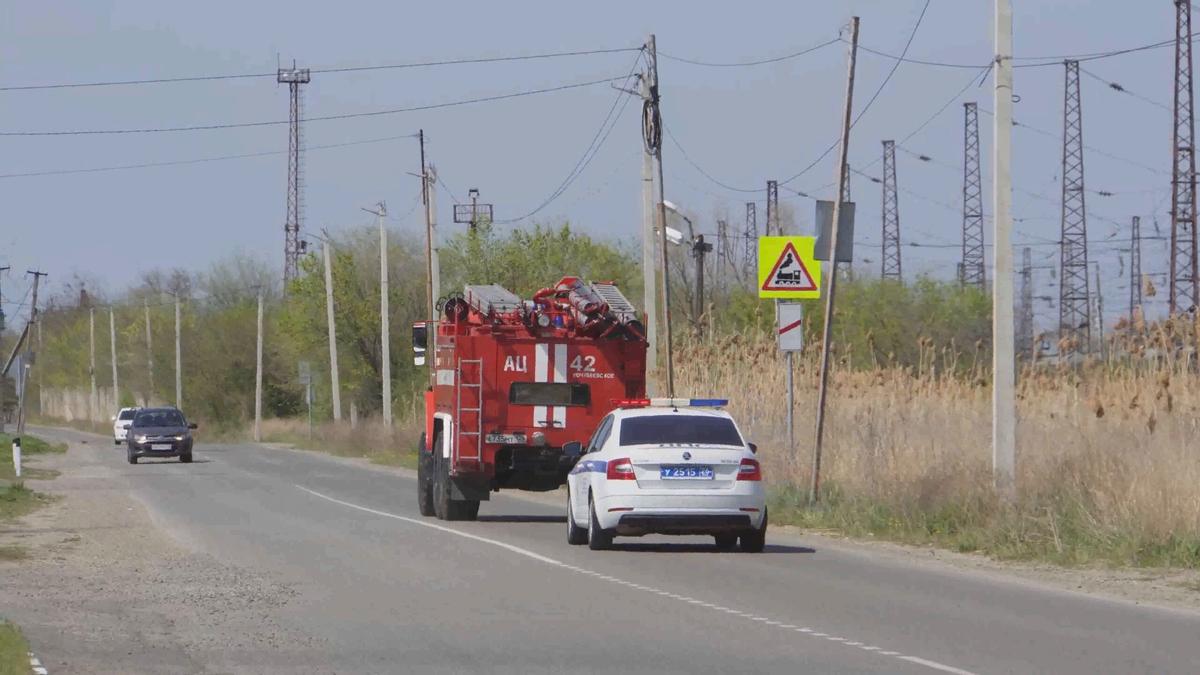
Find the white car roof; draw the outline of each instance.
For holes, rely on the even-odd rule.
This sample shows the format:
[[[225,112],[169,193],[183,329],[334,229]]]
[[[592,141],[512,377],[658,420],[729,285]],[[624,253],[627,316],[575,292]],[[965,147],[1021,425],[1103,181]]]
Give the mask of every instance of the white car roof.
[[[700,417],[714,417],[732,419],[731,415],[725,410],[705,408],[689,408],[685,407],[675,408],[664,406],[649,406],[636,408],[621,408],[614,411],[613,415],[616,420],[635,417],[650,416],[666,414],[675,414]]]

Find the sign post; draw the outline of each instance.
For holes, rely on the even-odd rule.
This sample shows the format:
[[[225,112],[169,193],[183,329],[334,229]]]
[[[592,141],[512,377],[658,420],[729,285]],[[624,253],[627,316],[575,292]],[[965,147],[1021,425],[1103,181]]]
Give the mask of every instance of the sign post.
[[[803,318],[802,305],[798,303],[777,301],[777,332],[779,349],[785,353],[786,365],[786,420],[789,455],[794,455],[794,353],[803,349]]]
[[[311,441],[313,432],[312,407],[312,385],[311,364],[307,361],[300,361],[298,364],[298,376],[299,382],[305,386],[305,395],[308,417],[308,437]]]

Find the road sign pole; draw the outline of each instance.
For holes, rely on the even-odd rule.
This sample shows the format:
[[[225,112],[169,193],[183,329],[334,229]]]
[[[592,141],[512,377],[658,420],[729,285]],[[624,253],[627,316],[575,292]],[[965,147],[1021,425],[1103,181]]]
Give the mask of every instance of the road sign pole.
[[[787,422],[788,454],[789,458],[793,457],[795,452],[794,431],[794,376],[793,365],[794,352],[788,351],[786,354],[786,397],[787,413],[786,418]]]

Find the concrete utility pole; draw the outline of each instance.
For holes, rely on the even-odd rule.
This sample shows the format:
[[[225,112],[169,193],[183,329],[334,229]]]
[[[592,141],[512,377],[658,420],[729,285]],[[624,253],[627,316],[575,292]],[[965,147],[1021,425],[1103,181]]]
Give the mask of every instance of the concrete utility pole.
[[[182,387],[181,364],[181,309],[179,296],[175,295],[175,373],[175,406],[182,410]]]
[[[380,236],[380,299],[382,410],[384,424],[390,428],[392,424],[391,392],[389,283],[388,268],[388,242],[385,219],[386,215],[386,205],[382,202],[378,202],[378,210],[362,209],[377,216]]]
[[[994,265],[993,302],[993,477],[995,489],[1005,499],[1014,500],[1016,496],[1015,475],[1015,382],[1013,265],[1011,242],[1012,220],[1011,143],[1013,92],[1012,52],[1013,46],[1011,0],[995,0],[995,38],[993,190],[993,261]]]
[[[255,408],[254,441],[261,442],[262,399],[263,379],[263,295],[260,289],[257,298],[257,328],[256,351]]]
[[[1097,316],[1097,333],[1099,341],[1098,349],[1102,359],[1107,357],[1104,332],[1104,316],[1100,269],[1099,263],[1095,263],[1096,296]]]
[[[29,327],[36,326],[40,319],[38,315],[38,295],[40,278],[48,274],[30,269],[27,273],[33,275],[30,322],[26,329],[26,352],[17,375],[20,384],[21,397],[20,395],[17,423],[17,435],[22,436],[25,428],[25,403],[27,399],[28,371],[31,365],[33,352],[32,347],[33,336]]]
[[[149,390],[146,397],[146,404],[151,406],[155,391],[154,382],[154,364],[152,346],[152,339],[150,315],[148,301],[144,301],[145,332],[147,357],[148,372]]]
[[[850,135],[856,60],[859,30],[859,16],[851,18],[851,36],[844,110],[836,176],[839,187],[833,210],[830,243],[831,272],[828,276],[823,324],[823,331],[816,427],[810,494],[811,505],[820,501],[820,473],[828,382],[831,339],[837,276],[836,272],[840,216],[844,200],[848,146]]]
[[[653,170],[654,156],[649,144],[643,142],[642,181],[642,213],[643,217],[642,262],[644,293],[644,308],[646,319],[646,335],[649,347],[646,354],[647,384],[647,393],[654,396],[657,392],[658,350],[657,324],[659,320],[657,306],[656,256],[657,250],[655,235],[654,188]],[[641,94],[644,101],[650,101],[649,78],[648,74],[641,78]]]
[[[1131,225],[1130,286],[1129,318],[1132,322],[1136,311],[1142,304],[1141,252],[1140,217],[1133,215]]]
[[[426,162],[423,129],[418,134],[420,149],[422,191],[426,228],[426,240],[425,244],[426,268],[427,319],[431,321],[436,320],[436,303],[440,292],[439,285],[439,268],[437,258],[436,225],[435,180]]]
[[[667,397],[674,397],[672,326],[670,310],[670,297],[669,266],[666,231],[666,208],[661,146],[662,132],[656,46],[655,34],[651,34],[647,42],[648,78],[646,112],[643,116],[643,133],[647,149],[651,151],[656,161],[658,192],[659,241],[662,284],[664,343],[666,362],[666,375]]]
[[[332,404],[334,421],[341,422],[341,407],[335,315],[334,308],[334,297],[331,262],[330,244],[328,232],[325,232],[325,238],[323,244],[324,270],[325,278],[327,326],[329,350]]]
[[[110,357],[111,361],[114,404],[120,408],[120,402],[118,372],[115,332],[115,315],[113,307],[109,305],[110,323]]]
[[[99,420],[99,409],[98,390],[96,380],[95,324],[94,307],[89,307],[89,353],[90,403],[91,413],[88,418],[94,421]]]

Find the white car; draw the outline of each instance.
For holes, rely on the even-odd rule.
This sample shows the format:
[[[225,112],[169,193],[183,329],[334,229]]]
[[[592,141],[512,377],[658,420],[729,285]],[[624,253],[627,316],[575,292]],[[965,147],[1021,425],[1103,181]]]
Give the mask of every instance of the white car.
[[[588,444],[568,443],[563,452],[580,455],[568,476],[567,528],[569,544],[587,544],[594,550],[609,548],[615,536],[641,536],[647,534],[713,535],[718,549],[729,550],[739,543],[742,551],[759,552],[764,549],[767,526],[766,495],[761,466],[755,457],[756,447],[745,441],[731,415],[719,409],[697,409],[725,405],[727,401],[716,399],[649,399],[617,402],[618,408],[603,419]]]
[[[132,423],[138,408],[134,407],[128,407],[126,408],[121,408],[117,414],[112,417],[114,441],[115,445],[120,445],[125,442],[127,438],[128,430]]]

